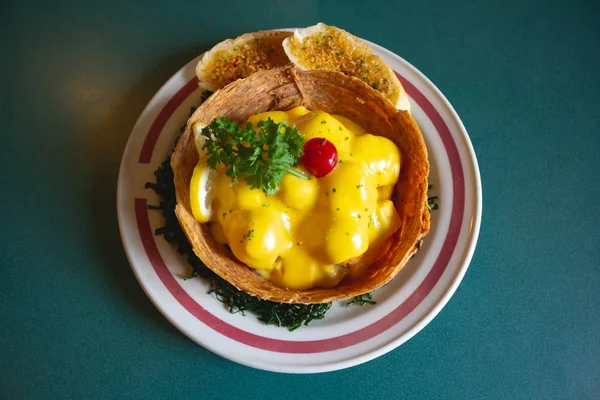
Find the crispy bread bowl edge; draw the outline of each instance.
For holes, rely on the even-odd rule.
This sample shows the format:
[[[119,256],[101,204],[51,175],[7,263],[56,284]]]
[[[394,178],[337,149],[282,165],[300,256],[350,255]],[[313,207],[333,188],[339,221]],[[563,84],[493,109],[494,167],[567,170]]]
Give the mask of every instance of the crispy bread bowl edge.
[[[389,100],[357,78],[349,77],[337,72],[318,70],[303,71],[291,64],[281,67],[257,72],[246,78],[231,83],[208,98],[191,116],[171,158],[177,197],[176,215],[196,254],[213,271],[239,289],[256,296],[273,301],[289,303],[320,303],[347,298],[374,290],[386,284],[398,273],[417,250],[417,246],[422,237],[426,235],[430,227],[427,193],[429,165],[426,147],[421,133],[415,121],[408,112],[396,109]],[[218,243],[213,239],[208,224],[197,223],[191,212],[189,186],[193,170],[198,161],[192,128],[195,122],[210,123],[214,118],[227,116],[236,121],[243,122],[254,113],[276,110],[286,110],[301,105],[311,110],[319,110],[348,117],[373,134],[387,137],[396,143],[402,154],[402,167],[392,198],[401,220],[401,227],[383,243],[381,257],[356,279],[346,279],[333,288],[315,288],[297,291],[276,286],[236,259],[227,246]]]

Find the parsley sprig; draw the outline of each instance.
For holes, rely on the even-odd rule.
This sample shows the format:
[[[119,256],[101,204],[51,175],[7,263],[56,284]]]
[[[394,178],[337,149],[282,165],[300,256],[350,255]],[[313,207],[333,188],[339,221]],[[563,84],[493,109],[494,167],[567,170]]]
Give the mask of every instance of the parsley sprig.
[[[209,167],[215,169],[218,164],[223,164],[226,168],[226,174],[231,177],[234,182],[238,182],[238,177],[243,176],[246,183],[253,189],[261,189],[268,195],[273,195],[279,191],[279,184],[287,172],[304,179],[310,179],[306,174],[291,168],[298,165],[303,152],[303,139],[299,131],[293,126],[288,126],[286,122],[275,123],[271,118],[258,122],[256,132],[250,122],[241,125],[224,116],[213,120],[208,126],[203,129],[202,134],[206,139],[203,147],[210,155],[207,161]]]

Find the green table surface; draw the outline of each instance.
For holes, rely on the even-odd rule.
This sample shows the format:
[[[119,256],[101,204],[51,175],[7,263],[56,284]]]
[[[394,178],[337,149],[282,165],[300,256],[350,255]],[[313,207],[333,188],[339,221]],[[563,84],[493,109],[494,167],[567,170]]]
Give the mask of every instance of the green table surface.
[[[600,9],[598,1],[456,1],[452,2],[280,1],[98,1],[3,1],[0,7],[0,128],[2,135],[1,166],[0,295],[0,399],[168,398],[323,399],[419,398],[438,399],[599,399],[600,393]],[[317,375],[282,375],[243,367],[210,353],[181,334],[155,308],[143,292],[129,266],[120,241],[115,208],[116,182],[122,152],[136,119],[157,89],[184,64],[222,39],[261,29],[308,26],[320,21],[339,26],[398,53],[426,74],[445,94],[463,120],[477,153],[483,184],[483,217],[477,249],[463,282],[445,308],[423,331],[395,350],[371,362],[345,370]]]

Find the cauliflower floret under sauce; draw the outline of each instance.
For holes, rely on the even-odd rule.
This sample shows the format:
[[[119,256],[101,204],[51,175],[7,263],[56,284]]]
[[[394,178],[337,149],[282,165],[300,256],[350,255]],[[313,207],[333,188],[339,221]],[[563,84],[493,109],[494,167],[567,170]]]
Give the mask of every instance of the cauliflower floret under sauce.
[[[297,107],[286,112],[281,111],[260,113],[248,119],[255,127],[259,121],[270,118],[276,122],[285,121],[299,130],[306,142],[312,138],[325,138],[335,145],[338,153],[338,164],[332,172],[321,178],[302,179],[291,174],[286,174],[276,195],[266,196],[262,190],[252,189],[241,180],[236,184],[221,171],[216,181],[211,224],[212,234],[218,242],[227,244],[238,259],[277,285],[295,290],[335,286],[348,274],[357,275],[359,267],[342,266],[346,261],[362,256],[363,264],[378,257],[379,245],[399,228],[400,221],[390,197],[398,179],[401,166],[401,155],[396,145],[387,138],[370,134],[349,119],[319,111],[310,111],[303,107]],[[308,174],[302,163],[297,169]]]

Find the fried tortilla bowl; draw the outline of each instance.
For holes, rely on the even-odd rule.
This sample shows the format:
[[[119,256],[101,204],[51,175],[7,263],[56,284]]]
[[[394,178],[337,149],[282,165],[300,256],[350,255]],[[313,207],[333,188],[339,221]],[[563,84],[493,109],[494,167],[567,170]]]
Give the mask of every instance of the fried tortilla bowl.
[[[426,149],[420,130],[408,112],[396,109],[392,103],[362,81],[333,71],[313,70],[303,71],[291,65],[258,72],[242,80],[238,80],[216,92],[193,113],[176,147],[171,159],[177,196],[176,215],[196,254],[213,271],[240,290],[267,300],[289,303],[320,303],[352,297],[372,291],[386,284],[398,273],[417,250],[418,243],[429,230],[430,226],[427,193],[429,166]],[[386,137],[395,142],[402,154],[402,164],[399,178],[392,197],[401,221],[401,227],[385,241],[380,258],[368,267],[364,273],[355,279],[346,278],[335,287],[303,290],[291,290],[277,286],[264,278],[235,258],[227,246],[219,244],[213,239],[208,225],[197,222],[192,215],[190,201],[190,183],[193,170],[198,161],[192,128],[195,122],[209,123],[215,118],[225,116],[239,122],[244,122],[255,113],[276,110],[286,110],[301,105],[311,110],[319,110],[347,117],[360,125],[370,133]]]

